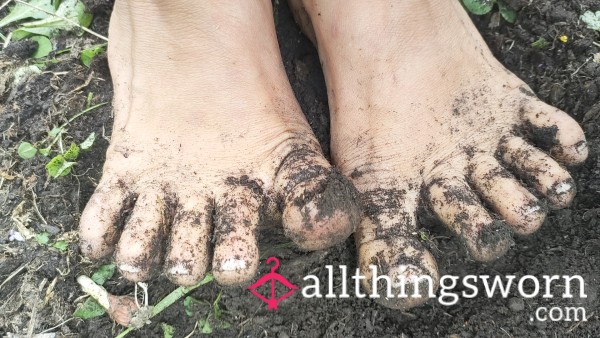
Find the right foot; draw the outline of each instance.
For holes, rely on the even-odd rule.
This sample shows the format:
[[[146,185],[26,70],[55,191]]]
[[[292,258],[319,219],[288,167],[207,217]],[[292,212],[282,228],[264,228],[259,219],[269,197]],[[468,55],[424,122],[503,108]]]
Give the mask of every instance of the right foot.
[[[258,263],[256,227],[264,216],[280,208],[285,233],[302,248],[309,250],[325,248],[347,238],[361,219],[352,185],[328,164],[294,97],[281,62],[273,22],[270,0],[245,2],[152,1],[121,0],[116,2],[110,24],[109,62],[113,79],[115,119],[111,143],[107,153],[102,179],[81,216],[80,235],[82,252],[91,258],[98,258],[113,254],[122,275],[133,281],[146,280],[163,262],[166,275],[176,284],[189,285],[201,279],[211,265],[214,276],[222,285],[247,283],[255,274]]]
[[[350,1],[315,0],[293,0],[297,20],[317,45],[327,84],[332,125],[331,151],[334,163],[351,178],[363,196],[365,216],[356,233],[360,269],[366,277],[364,286],[371,290],[370,265],[378,266],[378,272],[396,281],[394,295],[401,289],[401,276],[407,281],[425,274],[437,279],[437,269],[434,259],[418,241],[416,212],[420,202],[429,206],[445,224],[461,238],[472,257],[481,261],[490,261],[504,254],[512,242],[511,233],[530,234],[542,224],[546,215],[545,200],[553,209],[569,206],[575,192],[574,180],[554,159],[566,164],[578,164],[586,159],[587,148],[581,128],[566,114],[539,101],[526,85],[495,60],[458,0]],[[428,298],[382,298],[378,301],[392,307],[412,307]],[[530,192],[510,171],[528,183],[537,196]],[[532,145],[531,141],[546,149],[553,158]]]

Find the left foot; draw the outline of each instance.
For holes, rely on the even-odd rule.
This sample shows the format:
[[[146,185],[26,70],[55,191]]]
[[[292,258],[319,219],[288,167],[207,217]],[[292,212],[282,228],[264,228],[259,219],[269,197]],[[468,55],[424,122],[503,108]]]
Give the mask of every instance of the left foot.
[[[479,261],[490,261],[504,254],[512,243],[510,233],[529,234],[538,229],[545,219],[546,204],[552,208],[569,207],[575,193],[574,182],[565,169],[557,163],[578,164],[586,159],[588,151],[582,129],[567,114],[538,100],[525,83],[507,70],[495,59],[458,1],[409,0],[405,1],[349,2],[292,0],[298,22],[317,44],[327,83],[331,118],[331,149],[334,162],[354,183],[363,196],[366,216],[357,230],[356,238],[362,274],[367,276],[364,286],[371,290],[370,265],[377,265],[379,273],[394,279],[428,275],[437,282],[437,268],[433,257],[424,249],[415,235],[417,228],[416,211],[419,203],[426,203],[448,227],[462,239],[471,256]],[[378,301],[390,307],[412,307],[428,298],[382,298]],[[529,140],[546,150],[548,154],[531,145]],[[532,194],[518,178],[537,192]],[[396,295],[401,285],[394,284]],[[488,207],[499,217],[494,217]]]

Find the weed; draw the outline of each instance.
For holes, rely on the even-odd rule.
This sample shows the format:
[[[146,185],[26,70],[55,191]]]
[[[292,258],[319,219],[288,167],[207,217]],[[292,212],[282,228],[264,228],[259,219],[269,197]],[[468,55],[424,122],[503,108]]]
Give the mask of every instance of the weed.
[[[66,127],[77,118],[95,109],[107,104],[106,102],[90,106],[91,96],[88,94],[87,108],[73,116],[64,124],[51,130],[46,138],[34,144],[27,142],[22,142],[18,147],[17,152],[20,157],[26,160],[31,159],[38,154],[45,157],[55,155],[46,163],[45,167],[49,175],[54,178],[68,175],[71,171],[77,160],[81,151],[89,150],[92,146],[95,140],[95,133],[92,132],[83,142],[79,144],[71,143],[67,149],[64,144],[63,136],[67,131]]]
[[[547,49],[550,44],[545,38],[541,37],[541,38],[531,44],[531,45],[533,48],[542,49]]]
[[[53,48],[52,44],[49,38],[61,31],[67,31],[79,28],[85,31],[90,31],[86,28],[91,23],[93,16],[85,11],[85,7],[83,3],[77,0],[65,0],[61,1],[57,0],[52,1],[48,0],[32,0],[28,1],[14,0],[16,4],[5,17],[0,20],[0,28],[15,24],[17,26],[5,36],[1,36],[5,48],[12,40],[21,40],[26,38],[30,38],[37,43],[38,47],[33,56],[35,58],[40,58],[49,55]]]
[[[464,7],[471,13],[477,15],[483,15],[489,13],[493,9],[495,4],[497,4],[499,9],[500,14],[507,22],[514,23],[517,18],[517,14],[515,10],[510,7],[502,0],[462,0]]]
[[[223,311],[220,307],[219,304],[222,293],[220,291],[215,300],[212,304],[211,309],[213,311],[209,311],[205,319],[198,320],[198,325],[202,334],[209,334],[213,332],[213,324],[216,324],[218,329],[227,329],[231,327],[230,323],[222,319]]]
[[[41,245],[47,245],[56,249],[60,251],[61,252],[65,252],[68,248],[68,242],[64,240],[59,240],[54,242],[50,244],[50,236],[51,235],[46,232],[42,232],[35,235],[34,238],[37,243]]]
[[[600,31],[600,11],[593,12],[591,11],[586,11],[580,18],[586,25],[589,29]]]
[[[93,298],[88,298],[83,304],[83,305],[77,308],[73,315],[75,317],[84,319],[88,319],[98,317],[104,315],[107,311]],[[102,285],[114,275],[116,268],[115,264],[107,264],[101,266],[93,273],[91,277],[92,281],[98,285]]]
[[[171,338],[174,336],[175,328],[172,326],[166,323],[161,323],[161,327],[163,331],[163,337],[166,338]]]

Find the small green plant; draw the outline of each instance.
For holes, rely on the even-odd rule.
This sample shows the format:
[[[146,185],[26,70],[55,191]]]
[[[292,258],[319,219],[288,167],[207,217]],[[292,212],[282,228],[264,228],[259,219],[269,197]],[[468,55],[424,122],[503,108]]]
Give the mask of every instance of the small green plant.
[[[175,332],[175,328],[172,326],[166,323],[161,323],[161,327],[163,331],[163,337],[166,338],[173,338]]]
[[[96,135],[92,132],[83,142],[78,145],[72,142],[67,148],[62,140],[67,131],[66,127],[77,118],[95,109],[107,104],[107,102],[91,106],[90,107],[91,95],[88,95],[88,99],[87,108],[73,116],[64,124],[51,130],[46,138],[34,144],[27,142],[22,142],[18,147],[17,152],[20,157],[26,160],[33,158],[38,154],[45,157],[53,156],[47,163],[45,167],[49,175],[54,178],[68,175],[76,163],[81,151],[89,150],[95,142]]]
[[[428,231],[424,230],[420,230],[418,233],[419,239],[424,242],[428,241],[430,239]]]
[[[0,20],[0,28],[14,24],[17,26],[6,36],[0,35],[5,46],[12,40],[18,40],[29,38],[37,43],[38,47],[33,56],[35,58],[39,58],[47,56],[53,49],[50,38],[59,32],[79,28],[87,31],[87,27],[91,23],[93,16],[85,11],[85,7],[83,3],[78,0],[31,0],[27,1],[19,0],[15,0],[16,4],[5,17]]]
[[[593,12],[591,11],[586,11],[585,13],[581,15],[580,19],[586,24],[587,28],[594,30],[600,31],[600,11]]]
[[[467,10],[473,14],[478,15],[483,15],[489,13],[493,9],[495,4],[497,4],[501,15],[505,20],[511,23],[515,22],[517,18],[517,14],[516,11],[509,7],[504,1],[500,0],[462,0],[463,5]]]
[[[73,315],[75,317],[83,319],[88,319],[98,317],[104,315],[106,311],[95,299],[90,297],[83,304],[83,305],[77,308]],[[116,270],[116,266],[113,264],[108,264],[100,266],[92,275],[90,280],[94,281],[98,285],[102,285],[113,276]]]
[[[198,324],[200,328],[200,332],[204,334],[209,334],[213,332],[211,317],[213,317],[216,324],[219,329],[227,329],[231,327],[230,323],[222,319],[223,312],[219,305],[220,297],[221,299],[222,292],[219,292],[216,299],[212,304],[212,311],[209,311],[207,317],[203,319],[198,320]]]
[[[536,41],[531,44],[532,47],[538,49],[545,49],[549,47],[550,46],[550,42],[548,42],[545,38],[541,37]]]
[[[83,65],[87,67],[89,67],[96,56],[102,53],[106,50],[107,45],[108,44],[104,43],[103,44],[95,45],[83,50],[80,55],[80,59]]]
[[[46,232],[42,232],[37,234],[36,234],[34,238],[37,243],[41,245],[47,245],[56,249],[62,252],[66,251],[68,248],[68,242],[64,240],[59,240],[54,242],[50,244],[50,235]]]

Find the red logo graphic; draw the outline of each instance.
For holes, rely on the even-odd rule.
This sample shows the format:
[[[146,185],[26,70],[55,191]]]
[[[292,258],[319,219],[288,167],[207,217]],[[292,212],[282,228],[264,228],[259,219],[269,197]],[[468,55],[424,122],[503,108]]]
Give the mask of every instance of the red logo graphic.
[[[268,304],[268,309],[274,310],[278,308],[278,303],[290,296],[299,288],[286,279],[286,278],[279,274],[274,271],[279,267],[280,263],[276,257],[269,257],[266,262],[267,265],[274,261],[275,263],[271,268],[271,272],[266,274],[253,284],[247,288],[249,290],[257,297],[263,301]],[[271,291],[270,298],[267,298],[258,292],[257,288],[269,282],[271,285],[270,289]],[[277,298],[275,293],[276,289],[276,282],[280,283],[288,289],[290,290],[282,296]]]

